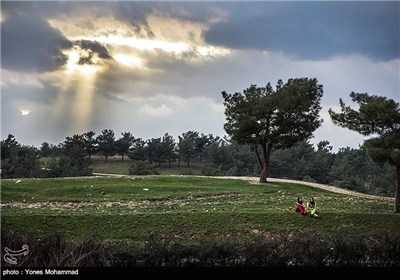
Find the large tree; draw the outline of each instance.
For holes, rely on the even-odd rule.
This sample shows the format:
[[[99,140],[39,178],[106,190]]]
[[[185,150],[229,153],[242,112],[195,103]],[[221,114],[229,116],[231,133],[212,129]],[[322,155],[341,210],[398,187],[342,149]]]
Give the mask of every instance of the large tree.
[[[86,156],[87,152],[85,149],[85,134],[80,135],[76,134],[71,137],[66,137],[66,140],[64,142],[64,157],[62,157],[57,161],[53,161],[49,166],[51,170],[50,175],[56,177],[61,176],[66,177],[81,176],[87,176],[92,174],[90,166],[90,160]]]
[[[334,124],[356,131],[365,136],[373,135],[374,137],[365,141],[365,146],[369,155],[374,161],[381,162],[388,162],[396,167],[397,187],[395,197],[395,206],[394,211],[400,214],[400,104],[392,100],[382,96],[370,95],[366,93],[358,93],[352,92],[350,96],[353,102],[356,102],[359,106],[358,110],[352,109],[350,106],[346,106],[342,99],[340,99],[341,113],[335,113],[330,108],[329,113]]]
[[[129,132],[124,132],[120,134],[123,136],[116,141],[115,142],[115,149],[118,154],[122,156],[121,159],[121,161],[123,161],[126,154],[128,154],[130,148],[135,140],[134,136]]]
[[[66,139],[64,142],[64,155],[71,158],[83,158],[86,154],[85,148],[84,135],[80,135],[76,134],[71,137],[66,137]]]
[[[151,164],[153,164],[153,162],[158,162],[160,168],[163,157],[164,151],[163,147],[161,137],[159,138],[150,138],[152,139],[146,141],[147,146],[146,151],[147,149],[147,156],[150,163]]]
[[[113,156],[115,153],[115,138],[113,130],[109,129],[102,129],[102,134],[98,135],[96,139],[98,144],[98,151],[102,153],[105,158],[106,162],[109,156]]]
[[[180,167],[180,160],[183,159],[187,162],[187,167],[190,167],[190,163],[196,155],[198,150],[198,146],[196,144],[198,143],[199,133],[196,131],[189,131],[185,133],[182,133],[182,136],[178,136],[179,141],[178,144],[178,156],[179,161],[178,163],[178,167]]]
[[[165,133],[162,139],[162,144],[164,153],[163,155],[164,159],[168,161],[168,166],[171,167],[171,162],[176,160],[176,152],[175,154],[176,143],[173,137],[167,133]]]
[[[83,136],[84,148],[89,157],[89,160],[91,160],[91,156],[97,152],[97,141],[95,137],[94,139],[95,133],[94,131],[90,131],[83,134]]]
[[[224,90],[221,95],[224,99],[225,113],[227,122],[224,126],[225,130],[232,138],[240,144],[247,143],[253,143],[261,171],[260,178],[261,183],[267,182],[267,178],[269,174],[269,163],[271,151],[273,147],[279,149],[293,146],[296,143],[303,140],[309,139],[314,131],[320,126],[322,121],[319,117],[319,112],[321,108],[320,103],[323,93],[323,86],[318,83],[317,79],[299,78],[295,79],[290,79],[284,84],[282,80],[279,80],[274,90],[269,82],[265,87],[259,87],[252,85],[241,93],[228,94]],[[262,158],[259,153],[258,145],[261,146],[262,154]]]
[[[38,156],[39,152],[35,147],[22,145],[19,143],[17,141],[13,135],[9,134],[7,139],[1,141],[1,178],[13,178],[32,177],[36,177],[40,176],[40,164],[38,160]]]
[[[47,157],[51,155],[52,154],[52,150],[50,144],[47,142],[43,142],[41,145],[39,155],[42,157]]]
[[[133,142],[132,141],[132,145],[128,152],[128,157],[133,161],[137,161],[137,162],[141,161],[145,161],[147,158],[147,151],[146,142],[141,138],[135,138]]]

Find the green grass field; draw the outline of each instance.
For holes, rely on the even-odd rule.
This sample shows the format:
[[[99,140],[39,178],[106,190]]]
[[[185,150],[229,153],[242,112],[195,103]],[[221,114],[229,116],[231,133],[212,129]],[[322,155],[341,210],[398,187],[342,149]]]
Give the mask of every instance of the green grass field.
[[[298,184],[269,183],[265,185],[253,184],[240,180],[208,178],[204,177],[166,176],[128,177],[121,178],[107,177],[1,180],[1,221],[3,226],[37,234],[61,233],[68,239],[79,240],[96,233],[108,241],[141,242],[151,234],[174,240],[185,242],[194,242],[207,239],[244,239],[258,237],[266,237],[281,233],[304,234],[311,232],[334,234],[342,233],[352,235],[379,234],[398,233],[400,226],[400,216],[393,213],[393,201],[381,198],[365,198],[334,193]],[[319,220],[294,212],[294,204],[299,194],[306,200],[311,195],[315,196],[320,216]]]

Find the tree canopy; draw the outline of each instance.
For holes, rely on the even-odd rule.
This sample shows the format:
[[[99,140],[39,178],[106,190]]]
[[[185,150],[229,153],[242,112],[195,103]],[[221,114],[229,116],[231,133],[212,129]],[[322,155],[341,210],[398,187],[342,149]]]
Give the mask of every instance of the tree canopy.
[[[270,153],[273,147],[278,148],[285,148],[293,146],[297,142],[308,139],[312,136],[313,132],[321,125],[322,121],[319,117],[319,112],[321,108],[320,103],[323,93],[323,86],[319,84],[316,78],[312,79],[306,78],[298,78],[294,79],[290,79],[284,84],[282,80],[278,80],[275,90],[269,82],[265,87],[259,87],[252,85],[241,93],[228,94],[224,90],[221,95],[224,99],[225,113],[227,121],[224,126],[227,133],[236,141],[241,144],[246,143],[250,143],[254,144],[261,171],[260,178],[260,182],[267,182]],[[260,145],[262,150],[262,161],[258,151],[258,145]]]
[[[365,146],[370,157],[377,162],[387,162],[397,167],[396,168],[397,186],[394,212],[400,212],[400,104],[392,100],[382,96],[370,95],[366,93],[358,93],[352,92],[350,96],[353,102],[356,102],[359,106],[358,111],[348,106],[346,106],[342,99],[339,100],[341,108],[341,113],[336,113],[330,109],[329,113],[334,124],[356,131],[363,135],[373,135],[374,137],[365,141]]]

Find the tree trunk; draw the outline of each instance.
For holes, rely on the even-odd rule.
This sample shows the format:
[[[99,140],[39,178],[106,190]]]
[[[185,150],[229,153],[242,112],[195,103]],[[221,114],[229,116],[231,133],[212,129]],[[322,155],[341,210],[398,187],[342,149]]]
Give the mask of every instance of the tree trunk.
[[[178,168],[180,168],[181,159],[179,157],[178,160]]]
[[[263,163],[261,161],[260,156],[258,152],[258,146],[257,142],[253,143],[255,144],[255,152],[257,160],[258,166],[259,166],[259,170],[262,171],[263,169]]]
[[[269,175],[269,164],[270,156],[272,145],[271,143],[267,143],[263,145],[262,144],[263,156],[263,160],[264,160],[263,164],[263,168],[260,175],[260,183],[267,183],[267,178]]]
[[[108,157],[109,156],[105,155],[105,162],[107,162]]]
[[[122,155],[122,160],[120,161],[124,161],[124,152]]]
[[[396,213],[400,213],[400,164],[397,164],[396,167],[396,176],[397,186],[395,194],[395,203],[394,212]]]

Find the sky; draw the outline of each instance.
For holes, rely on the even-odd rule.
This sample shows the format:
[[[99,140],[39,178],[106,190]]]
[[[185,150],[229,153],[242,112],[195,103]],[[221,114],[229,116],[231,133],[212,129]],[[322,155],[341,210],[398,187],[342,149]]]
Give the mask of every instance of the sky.
[[[332,124],[328,113],[329,107],[339,112],[339,97],[351,106],[349,94],[353,91],[385,96],[400,103],[400,2],[329,2],[258,1],[254,2],[140,2],[134,1],[112,2],[69,2],[65,1],[23,2],[1,1],[1,139],[12,133],[21,144],[40,146],[43,141],[55,144],[65,141],[65,137],[93,130],[98,136],[103,129],[113,129],[117,140],[123,132],[130,132],[136,137],[147,139],[160,137],[167,132],[175,138],[190,130],[221,137],[227,134],[223,128],[225,120],[222,91],[230,93],[240,92],[252,85],[264,86],[269,82],[274,86],[280,78],[285,82],[290,78],[315,78],[323,85],[324,93],[321,103],[322,126],[316,130],[310,143],[328,140],[335,150],[346,146],[357,148],[366,138],[356,133]]]

